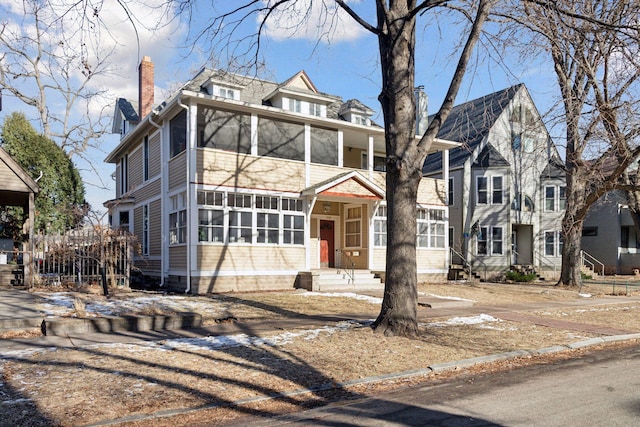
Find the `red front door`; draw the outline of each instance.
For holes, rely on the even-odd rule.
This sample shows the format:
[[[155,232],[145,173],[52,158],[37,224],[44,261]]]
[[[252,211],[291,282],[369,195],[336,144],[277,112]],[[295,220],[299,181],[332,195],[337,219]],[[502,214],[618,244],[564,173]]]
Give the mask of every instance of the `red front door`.
[[[334,221],[330,220],[320,220],[320,266],[324,268],[328,267],[331,268],[335,267],[335,244]]]

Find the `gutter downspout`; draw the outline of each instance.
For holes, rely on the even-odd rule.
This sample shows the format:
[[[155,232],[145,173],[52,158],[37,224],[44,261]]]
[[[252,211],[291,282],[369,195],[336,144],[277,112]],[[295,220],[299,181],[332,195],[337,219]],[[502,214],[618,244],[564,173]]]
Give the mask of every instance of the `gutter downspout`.
[[[151,111],[148,117],[148,122],[154,127],[160,131],[160,143],[163,144],[162,126],[154,122],[152,118],[154,114],[159,114],[155,109]],[[160,287],[165,287],[165,258],[164,254],[161,257],[161,278]],[[165,219],[164,210],[161,206],[161,233],[165,234],[164,233],[165,227]],[[164,198],[165,191],[161,189],[162,195],[161,201],[163,208],[166,204]],[[161,157],[160,161],[162,165],[164,159],[162,158],[163,154],[163,150],[161,148],[160,152]],[[162,186],[166,185],[166,181],[162,179]],[[164,252],[164,245],[162,245],[162,251]]]
[[[183,104],[179,95],[177,98],[177,105],[182,108],[187,112],[187,139],[188,143],[186,149],[186,195],[187,217],[186,229],[187,241],[187,278],[186,276],[187,285],[185,290],[185,294],[190,293],[191,289],[191,223],[190,218],[191,204],[190,177],[191,170],[190,166],[191,148],[191,118],[189,112],[189,106]]]

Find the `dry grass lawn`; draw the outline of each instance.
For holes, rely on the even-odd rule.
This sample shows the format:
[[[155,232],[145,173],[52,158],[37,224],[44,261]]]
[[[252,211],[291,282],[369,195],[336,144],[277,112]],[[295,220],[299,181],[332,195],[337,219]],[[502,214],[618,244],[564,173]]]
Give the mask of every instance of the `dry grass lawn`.
[[[274,332],[264,337],[281,336],[279,341],[252,341],[247,344],[212,347],[207,340],[177,343],[171,341],[122,345],[101,345],[65,350],[48,349],[30,354],[16,354],[0,360],[0,403],[3,415],[0,425],[38,426],[43,425],[73,426],[180,409],[202,409],[163,419],[121,420],[123,425],[192,425],[216,419],[220,424],[249,412],[266,416],[285,411],[296,410],[327,402],[331,395],[323,391],[280,397],[274,400],[229,406],[233,402],[278,394],[306,388],[317,389],[328,385],[381,375],[426,368],[439,363],[522,349],[529,350],[565,344],[588,338],[589,334],[503,321],[456,325],[446,324],[443,319],[422,320],[420,337],[413,339],[375,335],[366,324],[351,322],[329,327]],[[544,286],[454,284],[450,285],[420,285],[420,293],[474,300],[476,305],[499,305],[551,301],[568,303],[563,309],[538,310],[531,313],[580,322],[600,324],[640,331],[639,303],[621,304],[592,307],[570,307],[577,298],[577,291]],[[304,297],[292,292],[276,292],[192,297],[212,306],[204,315],[210,321],[230,315],[245,323],[294,317],[340,315],[350,312],[374,318],[379,309],[377,305],[349,298],[316,295]],[[382,384],[386,387],[402,386],[407,380],[395,380],[371,385],[358,385],[341,392],[342,397],[357,397],[374,391]],[[156,305],[156,311],[179,311],[175,307]],[[413,380],[430,380],[428,374]],[[134,297],[127,294],[116,297],[125,299]],[[83,295],[88,300],[101,297]]]

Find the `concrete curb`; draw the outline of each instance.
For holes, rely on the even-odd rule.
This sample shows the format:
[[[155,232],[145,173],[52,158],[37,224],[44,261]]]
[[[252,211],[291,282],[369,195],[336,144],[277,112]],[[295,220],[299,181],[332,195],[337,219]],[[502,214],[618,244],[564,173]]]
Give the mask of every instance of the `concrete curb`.
[[[190,408],[181,408],[161,411],[151,414],[135,415],[109,420],[104,420],[84,427],[108,426],[128,422],[145,421],[192,413],[203,410],[262,402],[273,399],[323,391],[345,389],[351,386],[369,384],[389,380],[412,377],[422,375],[437,374],[449,371],[467,368],[481,364],[530,356],[550,354],[606,343],[631,340],[640,340],[640,333],[606,337],[607,339],[597,338],[580,341],[566,345],[560,345],[534,350],[521,350],[478,357],[451,362],[432,365],[424,369],[419,369],[364,378],[335,383],[327,383],[314,387],[298,389],[269,395],[242,399],[224,404],[216,403]]]

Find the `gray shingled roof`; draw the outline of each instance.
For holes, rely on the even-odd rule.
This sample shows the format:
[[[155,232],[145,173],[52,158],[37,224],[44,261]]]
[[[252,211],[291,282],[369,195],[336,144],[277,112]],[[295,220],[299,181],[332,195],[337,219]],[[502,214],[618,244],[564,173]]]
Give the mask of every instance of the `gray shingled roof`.
[[[514,96],[525,84],[519,84],[508,88],[459,105],[454,107],[438,133],[437,137],[443,139],[459,142],[462,146],[449,150],[449,168],[453,169],[462,166],[488,134],[495,122],[502,113]],[[442,153],[438,152],[428,155],[423,168],[424,174],[442,170]],[[434,116],[429,116],[430,122]]]
[[[124,98],[117,98],[117,104],[119,109],[123,115],[125,120],[132,122],[139,122],[139,117],[135,107],[133,106],[131,102]]]
[[[247,77],[223,71],[204,68],[191,80],[184,85],[183,89],[199,93],[205,93],[204,83],[210,78],[235,84],[242,86],[241,97],[241,101],[252,104],[263,105],[270,105],[264,101],[264,98],[285,83],[282,84],[253,77]],[[358,100],[350,100],[345,103],[340,96],[319,92],[318,94],[326,97],[333,98],[335,101],[327,105],[327,118],[339,120],[344,120],[339,114],[343,107],[347,103],[364,111],[371,110]],[[297,88],[290,89],[302,93],[313,93]]]
[[[500,166],[509,166],[509,162],[499,153],[491,143],[487,143],[480,153],[476,159],[476,161],[472,164],[472,168],[484,168]]]

